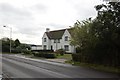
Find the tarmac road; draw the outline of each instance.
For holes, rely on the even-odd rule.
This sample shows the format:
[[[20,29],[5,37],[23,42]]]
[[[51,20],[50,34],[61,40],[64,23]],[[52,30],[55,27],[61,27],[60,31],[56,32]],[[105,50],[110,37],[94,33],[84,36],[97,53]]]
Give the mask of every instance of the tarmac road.
[[[11,78],[118,78],[119,76],[115,74],[103,72],[98,71],[91,69],[75,66],[74,66],[67,64],[58,63],[52,62],[41,60],[36,60],[36,61],[31,59],[21,58],[11,55],[7,54],[3,54],[2,57],[2,70],[3,74],[4,74]]]

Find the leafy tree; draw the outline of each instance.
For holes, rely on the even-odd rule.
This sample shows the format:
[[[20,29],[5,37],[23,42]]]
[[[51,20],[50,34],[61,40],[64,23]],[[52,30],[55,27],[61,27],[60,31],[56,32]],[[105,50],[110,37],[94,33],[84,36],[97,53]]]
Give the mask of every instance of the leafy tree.
[[[90,19],[86,19],[88,20],[85,20],[81,22],[77,21],[74,25],[74,30],[72,34],[71,45],[77,46],[77,52],[81,54],[82,54],[83,58],[84,56],[84,60],[81,61],[88,62],[93,61],[88,59],[90,58],[88,57],[92,57],[93,56],[93,52],[96,45],[98,41],[98,37],[95,35],[93,34],[95,34],[92,29],[93,23],[94,22]],[[86,61],[85,59],[86,58]]]
[[[71,44],[77,46],[80,50],[79,49],[81,56],[82,56],[80,61],[90,63],[105,64],[103,65],[117,66],[115,67],[119,66],[120,62],[120,2],[110,2],[106,4],[103,4],[95,6],[95,7],[98,12],[98,13],[97,17],[93,20],[86,20],[81,22],[77,21],[74,26],[74,30],[72,35]]]
[[[9,39],[10,38],[3,38],[1,39],[2,43],[2,51],[5,52],[10,52],[10,40],[11,42],[11,47],[13,47],[13,45],[14,41]]]
[[[17,38],[14,42],[14,46],[15,48],[19,46],[20,46],[21,43],[20,42]]]
[[[26,49],[30,50],[32,48],[27,44],[21,44],[20,47],[21,49],[25,49],[28,50]]]
[[[30,50],[30,46],[29,45],[20,43],[20,42],[17,38],[15,41],[13,40],[8,39],[10,38],[2,38],[0,41],[2,41],[2,52],[10,52],[10,41],[11,41],[11,46],[12,52],[18,53],[19,51],[19,53],[23,50],[28,50],[26,49]]]
[[[96,33],[99,37],[100,41],[101,41],[99,46],[103,47],[102,48],[98,50],[104,50],[101,52],[105,54],[104,55],[103,57],[105,62],[106,60],[107,64],[109,61],[109,64],[113,64],[113,66],[115,66],[119,64],[120,64],[120,53],[119,55],[120,51],[120,2],[110,2],[108,3],[105,5],[106,4],[98,5],[96,7],[97,12],[98,10],[98,15],[94,23],[94,28],[96,29]]]

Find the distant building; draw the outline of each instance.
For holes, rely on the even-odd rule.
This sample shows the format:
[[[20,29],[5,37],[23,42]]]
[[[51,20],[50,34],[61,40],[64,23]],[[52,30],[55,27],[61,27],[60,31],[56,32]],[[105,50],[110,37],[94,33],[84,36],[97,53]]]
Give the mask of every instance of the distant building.
[[[74,46],[71,46],[70,43],[71,36],[72,30],[72,28],[68,29],[65,29],[52,31],[49,30],[51,29],[47,28],[45,33],[44,34],[42,38],[42,48],[48,50],[54,50],[55,51],[59,49],[63,49],[67,52],[71,53],[75,52],[75,50]]]
[[[42,45],[29,45],[31,46],[31,50],[42,50]]]

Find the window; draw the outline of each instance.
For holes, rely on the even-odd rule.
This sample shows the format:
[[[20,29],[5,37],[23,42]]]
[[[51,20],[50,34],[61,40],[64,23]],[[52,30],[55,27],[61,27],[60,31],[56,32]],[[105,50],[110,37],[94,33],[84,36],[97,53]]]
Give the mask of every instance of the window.
[[[68,41],[68,36],[65,36],[65,41]]]
[[[60,43],[60,39],[58,39],[58,43]]]
[[[56,40],[54,40],[54,43],[56,43]]]
[[[69,51],[69,45],[64,45],[64,47],[65,51]]]
[[[44,44],[43,49],[46,50],[47,48],[46,44],[45,46]]]
[[[45,37],[44,40],[45,43],[47,41]]]
[[[60,39],[56,39],[58,40],[54,40],[54,43],[60,43]]]

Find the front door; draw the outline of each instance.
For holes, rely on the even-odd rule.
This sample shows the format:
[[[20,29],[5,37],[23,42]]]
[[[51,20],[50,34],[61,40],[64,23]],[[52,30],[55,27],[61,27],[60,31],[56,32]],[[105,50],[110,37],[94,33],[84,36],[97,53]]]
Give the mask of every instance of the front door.
[[[53,50],[53,46],[51,44],[51,50]]]

